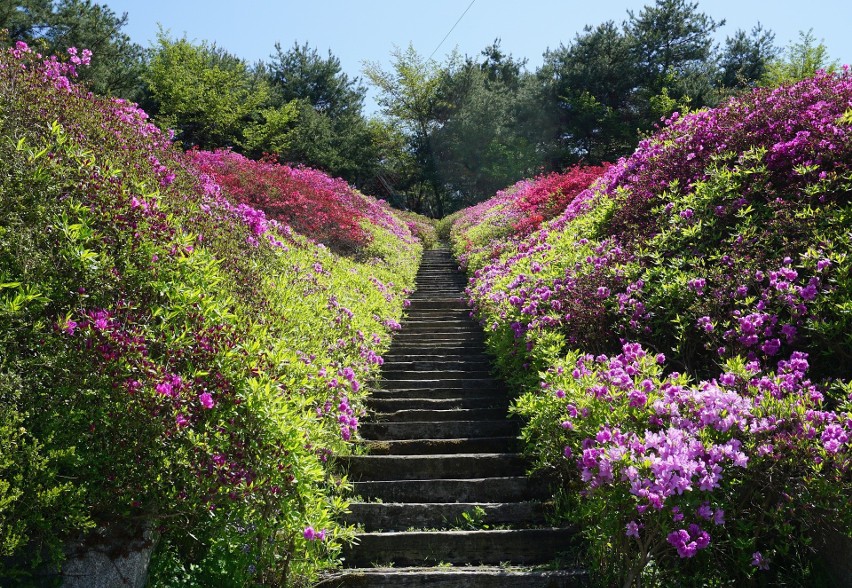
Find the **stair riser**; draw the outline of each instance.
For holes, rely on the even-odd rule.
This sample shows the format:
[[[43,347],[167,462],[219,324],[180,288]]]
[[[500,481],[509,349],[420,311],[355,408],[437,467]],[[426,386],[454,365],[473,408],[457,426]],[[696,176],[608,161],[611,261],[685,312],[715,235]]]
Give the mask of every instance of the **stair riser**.
[[[505,437],[468,438],[450,439],[411,440],[377,441],[361,441],[369,450],[371,455],[411,455],[452,454],[482,452],[517,452],[521,450],[521,445],[518,438],[505,436]]]
[[[446,389],[448,388],[466,390],[481,390],[485,396],[489,391],[494,390],[498,385],[492,378],[468,378],[466,379],[417,379],[405,380],[401,379],[385,380],[379,382],[383,389],[388,390],[411,389]]]
[[[502,408],[507,408],[508,404],[506,398],[485,397],[438,399],[385,399],[371,398],[367,400],[368,408],[379,413],[390,413],[402,410],[440,410],[463,409]]]
[[[396,566],[435,565],[439,563],[462,564],[499,564],[510,553],[512,563],[526,565],[547,563],[572,548],[573,533],[562,530],[541,529],[537,530],[503,531],[480,531],[445,533],[390,533],[378,534],[366,533],[358,535],[359,545],[344,551],[345,564],[350,567],[368,566],[375,562],[392,563]]]
[[[461,335],[483,337],[481,329],[477,326],[471,325],[464,326],[454,325],[417,325],[403,324],[400,332],[395,335],[395,340],[405,340],[406,337],[438,335],[440,333],[443,338],[444,335],[461,336]]]
[[[415,379],[432,380],[468,380],[472,379],[481,380],[490,380],[490,370],[454,370],[450,369],[442,370],[432,370],[383,370],[382,376],[385,381],[391,381],[395,380],[408,381]]]
[[[423,310],[469,310],[467,303],[459,298],[456,300],[429,300],[410,298],[411,302],[410,311]]]
[[[514,572],[501,568],[465,568],[454,569],[397,569],[379,570],[357,569],[317,584],[317,588],[422,588],[426,585],[430,588],[588,588],[591,584],[587,574],[580,572],[558,571],[534,571]]]
[[[419,409],[399,410],[391,412],[376,413],[373,420],[377,422],[434,422],[468,420],[499,420],[507,417],[507,411],[503,409],[447,409],[441,410]]]
[[[424,320],[428,319],[443,320],[458,320],[470,318],[470,309],[466,307],[463,309],[413,309],[409,308],[406,312],[406,320]]]
[[[407,345],[431,345],[460,346],[471,346],[474,344],[481,349],[485,346],[481,334],[475,333],[411,333],[404,336],[398,335],[396,340],[392,343],[394,348]]]
[[[364,439],[373,440],[435,439],[447,439],[481,437],[510,436],[517,434],[518,424],[507,420],[505,421],[484,422],[466,421],[432,422],[367,423],[362,423],[359,428],[360,434]]]
[[[467,396],[474,397],[479,397],[492,396],[495,398],[506,398],[505,394],[495,386],[492,390],[473,391],[461,388],[432,388],[378,389],[371,391],[372,398],[383,399],[445,399],[463,397]]]
[[[428,502],[435,503],[458,502],[519,502],[529,500],[542,500],[549,499],[550,495],[543,486],[534,484],[524,477],[503,478],[414,480],[354,482],[355,494],[367,500],[380,500],[384,502]]]
[[[462,363],[468,360],[489,365],[489,359],[487,355],[483,353],[439,353],[421,354],[413,355],[402,352],[395,351],[391,351],[383,355],[386,365],[390,370],[397,361],[409,363],[420,361],[437,365],[444,363]]]
[[[358,456],[342,460],[351,480],[362,481],[424,480],[462,478],[515,477],[524,475],[528,464],[521,456],[500,454],[494,455],[486,455],[430,456]]]
[[[442,529],[457,528],[465,524],[464,513],[470,515],[480,509],[485,512],[477,519],[480,524],[491,526],[500,525],[515,525],[519,527],[545,524],[547,510],[542,502],[521,502],[517,503],[412,503],[408,504],[392,503],[354,503],[349,506],[350,512],[344,518],[345,523],[362,526],[364,531],[404,531],[410,529]]]
[[[408,361],[394,360],[392,363],[388,362],[382,370],[382,374],[386,376],[390,374],[407,373],[419,373],[431,371],[446,370],[457,372],[463,371],[467,372],[472,371],[487,374],[491,373],[492,365],[486,360],[476,360],[466,361],[462,359],[443,359],[445,360],[425,361]]]

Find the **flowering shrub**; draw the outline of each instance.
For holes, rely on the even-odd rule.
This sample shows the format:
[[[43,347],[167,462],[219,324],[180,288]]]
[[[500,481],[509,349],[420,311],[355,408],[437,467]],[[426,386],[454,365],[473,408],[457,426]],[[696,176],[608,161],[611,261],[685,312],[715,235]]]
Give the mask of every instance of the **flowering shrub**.
[[[567,512],[582,522],[603,567],[608,560],[626,585],[654,576],[671,583],[679,573],[710,582],[759,577],[803,578],[815,572],[809,546],[828,527],[850,536],[852,513],[844,506],[850,491],[850,417],[852,264],[848,223],[852,182],[852,129],[847,112],[852,104],[852,76],[824,74],[778,89],[758,89],[719,108],[671,118],[631,156],[610,167],[596,183],[570,200],[560,215],[522,239],[513,233],[516,219],[508,208],[491,210],[491,218],[463,212],[452,229],[454,251],[464,260],[478,230],[487,235],[493,226],[506,226],[503,240],[487,247],[498,255],[467,256],[470,303],[488,332],[488,341],[506,378],[525,392],[515,409],[530,420],[524,434],[541,467],[559,473]],[[605,550],[618,545],[617,563]]]
[[[411,232],[422,244],[425,249],[433,249],[437,244],[439,239],[437,234],[435,221],[417,213],[406,211],[394,210],[395,216],[403,220]]]
[[[363,223],[377,224],[401,239],[411,241],[410,231],[390,210],[388,204],[364,196],[340,179],[332,178],[319,171],[303,167],[295,168],[269,161],[252,161],[241,155],[227,150],[210,152],[194,150],[188,153],[188,157],[201,174],[207,175],[223,189],[233,201],[264,211],[269,217],[292,227],[300,233],[327,245],[337,252],[352,253],[369,243],[370,232]]]
[[[455,234],[456,254],[463,266],[467,267],[472,263],[478,267],[486,260],[494,258],[507,248],[507,241],[521,239],[538,228],[542,222],[560,214],[571,200],[585,189],[606,170],[608,166],[581,166],[577,165],[562,173],[552,173],[529,180],[522,180],[491,198],[454,215],[451,231]]]
[[[356,258],[343,257],[243,201],[238,184],[218,184],[213,173],[202,174],[134,104],[94,97],[72,82],[76,56],[83,65],[88,53],[71,54],[71,63],[42,57],[22,43],[0,54],[0,343],[0,472],[0,578],[21,578],[45,558],[57,564],[63,541],[79,532],[118,520],[154,530],[158,537],[151,580],[167,585],[201,583],[230,585],[304,583],[336,559],[341,541],[352,532],[334,522],[346,485],[329,466],[329,457],[350,452],[368,382],[377,372],[392,327],[401,317],[404,297],[411,288],[421,248],[404,224],[383,206],[354,192],[345,197],[359,209]],[[317,171],[291,170],[303,185],[322,183]],[[310,200],[309,208],[294,217],[301,224],[326,201]],[[252,166],[240,161],[241,174]]]

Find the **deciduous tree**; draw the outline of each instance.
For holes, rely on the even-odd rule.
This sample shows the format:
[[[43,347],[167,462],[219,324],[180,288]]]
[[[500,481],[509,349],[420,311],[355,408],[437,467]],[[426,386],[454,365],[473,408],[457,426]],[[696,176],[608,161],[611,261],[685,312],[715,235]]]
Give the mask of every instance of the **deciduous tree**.
[[[178,138],[187,147],[195,146],[206,148],[243,145],[243,132],[255,114],[268,102],[270,89],[266,79],[252,70],[245,61],[215,46],[206,43],[194,44],[185,38],[173,39],[162,31],[158,37],[158,46],[154,51],[145,77],[156,111],[155,119],[160,125],[174,129]]]
[[[377,62],[367,62],[364,67],[364,73],[380,92],[378,102],[385,116],[405,133],[408,139],[408,147],[417,162],[418,168],[416,175],[407,179],[406,184],[411,187],[419,186],[427,189],[426,197],[414,199],[411,203],[417,212],[426,212],[440,218],[444,215],[447,192],[439,177],[432,143],[433,135],[440,125],[441,98],[440,91],[446,72],[455,68],[458,57],[451,57],[447,66],[443,68],[436,62],[419,55],[412,44],[405,51],[397,48],[392,52],[393,61],[391,71],[385,71]]]

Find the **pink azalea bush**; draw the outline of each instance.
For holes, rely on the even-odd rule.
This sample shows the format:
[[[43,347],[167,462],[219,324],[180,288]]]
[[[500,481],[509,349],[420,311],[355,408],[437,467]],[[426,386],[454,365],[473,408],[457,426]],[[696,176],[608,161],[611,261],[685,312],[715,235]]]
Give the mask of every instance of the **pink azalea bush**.
[[[850,491],[852,325],[847,311],[852,293],[848,196],[852,182],[852,77],[826,74],[776,89],[758,89],[719,108],[671,118],[631,156],[610,167],[598,181],[570,201],[561,214],[521,240],[508,231],[499,257],[471,257],[468,295],[506,378],[524,392],[515,409],[529,421],[524,433],[540,467],[557,475],[565,513],[580,522],[601,565],[627,586],[655,578],[662,582],[795,578],[804,583],[820,578],[810,544],[831,533],[852,535],[852,514],[846,505]],[[453,228],[454,250],[461,253],[479,224]]]
[[[571,200],[583,191],[606,170],[608,166],[581,166],[577,165],[561,173],[552,173],[529,180],[521,180],[514,185],[497,193],[494,197],[458,212],[451,219],[455,254],[464,268],[471,264],[480,265],[482,261],[492,259],[539,227],[541,223],[560,214]]]
[[[340,198],[362,211],[357,228],[362,236],[345,257],[282,222],[306,226],[325,201],[307,199],[307,209],[280,220],[230,194],[228,184],[198,170],[192,156],[181,153],[135,104],[94,96],[73,82],[74,68],[89,59],[87,51],[69,53],[70,61],[43,57],[22,43],[0,53],[0,448],[0,584],[26,582],[28,573],[61,566],[64,542],[97,526],[121,524],[132,534],[152,530],[157,538],[151,580],[162,585],[308,583],[321,568],[335,564],[341,544],[353,531],[334,522],[346,488],[332,466],[334,456],[351,452],[369,383],[375,376],[413,280],[421,248],[403,223],[382,205],[351,191]],[[340,185],[310,170],[289,170],[295,186]],[[239,161],[241,172],[275,175],[280,171]]]
[[[387,204],[361,194],[339,178],[332,178],[318,170],[302,167],[291,167],[266,160],[254,161],[228,150],[219,150],[212,152],[194,150],[186,154],[190,162],[203,174],[219,185],[233,202],[264,211],[266,216],[291,227],[301,234],[320,242],[341,253],[354,253],[369,243],[372,235],[367,225],[377,225],[405,241],[411,242],[411,231],[390,209]]]

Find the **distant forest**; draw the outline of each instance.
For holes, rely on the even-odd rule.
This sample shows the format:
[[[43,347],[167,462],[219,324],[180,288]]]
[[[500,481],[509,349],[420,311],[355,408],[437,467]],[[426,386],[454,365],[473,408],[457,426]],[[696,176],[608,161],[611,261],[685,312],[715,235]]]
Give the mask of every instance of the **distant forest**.
[[[349,76],[331,52],[324,56],[308,44],[275,45],[268,60],[252,64],[211,42],[196,43],[161,32],[154,47],[142,48],[122,32],[128,17],[90,0],[27,0],[0,4],[0,29],[7,29],[3,44],[23,40],[46,52],[62,54],[71,46],[93,50],[92,66],[79,71],[94,93],[120,97],[139,103],[159,126],[171,128],[184,148],[229,148],[253,158],[266,157],[317,168],[344,179],[366,193],[390,200],[394,205],[437,217],[482,200],[522,178],[561,169],[579,162],[591,164],[615,160],[632,152],[643,136],[668,115],[715,105],[750,88],[801,79],[820,69],[833,69],[825,47],[810,30],[786,48],[776,46],[773,32],[756,23],[750,31],[738,30],[717,44],[716,33],[725,23],[702,13],[697,1],[658,0],[636,12],[628,11],[620,24],[613,20],[586,27],[571,40],[545,52],[543,65],[530,72],[526,59],[502,52],[499,38],[475,56],[451,54],[442,63],[425,58],[413,46],[395,51],[389,71],[374,63],[365,66],[362,78]],[[366,116],[363,105],[367,83],[377,86],[382,117]]]

